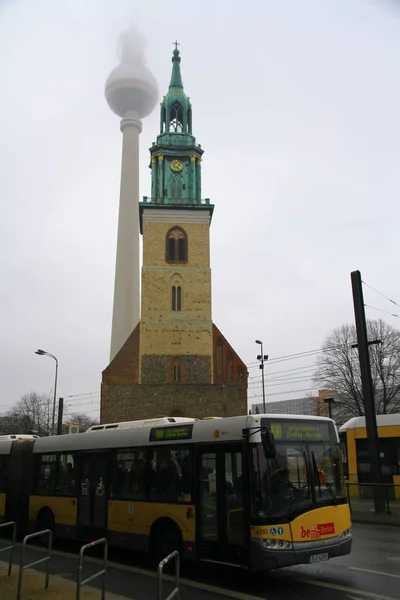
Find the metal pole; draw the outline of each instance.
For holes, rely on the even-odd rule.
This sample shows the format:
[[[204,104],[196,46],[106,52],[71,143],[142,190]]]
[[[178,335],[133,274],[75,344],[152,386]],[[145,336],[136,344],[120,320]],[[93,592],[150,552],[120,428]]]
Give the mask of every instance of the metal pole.
[[[62,427],[63,415],[63,411],[64,399],[59,397],[58,414],[57,431],[57,435],[62,435]]]
[[[261,357],[262,355],[261,361],[262,379],[262,383],[263,403],[263,414],[267,413],[266,412],[265,393],[265,388],[264,369],[264,358],[263,349],[263,345],[261,342]]]
[[[263,351],[263,343],[261,340],[257,339],[255,343],[260,345],[261,351],[261,355],[257,355],[257,360],[260,360],[260,367],[259,367],[262,371],[262,387],[263,407],[263,413],[265,414],[266,410],[265,391],[264,367],[264,361],[268,359],[268,356],[264,356]]]
[[[58,362],[57,358],[53,356],[56,362],[55,378],[54,391],[53,405],[52,424],[52,435],[55,435],[55,418],[56,406],[57,388],[58,368]]]
[[[21,596],[22,587],[23,569],[25,554],[25,544],[23,543],[21,552],[20,563],[17,592],[17,600],[20,600]]]
[[[361,275],[360,271],[352,271],[351,277],[355,318],[357,337],[363,399],[364,408],[367,433],[368,447],[371,465],[371,473],[376,484],[379,484],[374,499],[376,513],[383,513],[385,509],[385,504],[380,483],[382,482],[379,443],[373,389],[366,322]]]

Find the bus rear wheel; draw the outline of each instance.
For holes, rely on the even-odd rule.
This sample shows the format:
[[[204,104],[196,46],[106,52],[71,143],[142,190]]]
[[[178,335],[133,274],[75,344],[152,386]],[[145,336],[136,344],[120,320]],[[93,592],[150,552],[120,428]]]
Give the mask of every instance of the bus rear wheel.
[[[153,525],[151,533],[150,544],[150,553],[156,567],[165,558],[174,551],[177,550],[181,557],[182,553],[182,538],[180,530],[176,524],[168,519],[165,519],[165,521],[161,521]],[[172,561],[166,565],[164,570],[169,571],[174,570],[174,561]]]
[[[39,513],[36,524],[36,531],[39,532],[45,530],[50,530],[52,533],[53,543],[54,539],[55,521],[54,514],[52,510],[48,508],[43,508]],[[48,546],[49,540],[49,536],[50,535],[46,534],[37,538],[40,544],[44,546]]]

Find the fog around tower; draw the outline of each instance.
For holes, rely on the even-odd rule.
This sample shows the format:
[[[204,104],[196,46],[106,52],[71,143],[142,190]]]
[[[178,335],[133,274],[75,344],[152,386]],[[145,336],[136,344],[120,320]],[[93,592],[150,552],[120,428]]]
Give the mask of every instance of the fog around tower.
[[[132,62],[140,62],[145,63],[146,61],[145,55],[146,41],[144,34],[137,29],[132,28],[127,30],[126,30],[119,35],[117,55],[121,63]]]

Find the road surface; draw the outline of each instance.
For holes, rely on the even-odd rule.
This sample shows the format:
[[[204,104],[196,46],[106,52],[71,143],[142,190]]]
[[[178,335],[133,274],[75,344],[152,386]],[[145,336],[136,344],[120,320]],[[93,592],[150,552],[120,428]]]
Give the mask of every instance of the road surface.
[[[252,574],[236,569],[207,564],[184,566],[181,572],[181,591],[180,600],[221,600],[225,598],[235,598],[239,600],[338,600],[400,600],[400,527],[354,524],[353,529],[354,536],[353,551],[351,555],[315,565],[306,565],[259,574]],[[134,600],[151,600],[156,598],[156,580],[154,572],[149,572],[149,566],[143,558],[134,553],[111,550],[109,554],[110,563],[108,571],[107,590]],[[51,560],[51,572],[72,580],[76,579],[76,555],[63,553],[56,549]],[[86,562],[85,577],[101,569],[101,560],[95,559]],[[26,560],[35,560],[43,550],[30,549]],[[172,590],[172,583],[167,582],[164,597]],[[14,557],[18,560],[19,550]],[[96,586],[95,581],[90,584]]]

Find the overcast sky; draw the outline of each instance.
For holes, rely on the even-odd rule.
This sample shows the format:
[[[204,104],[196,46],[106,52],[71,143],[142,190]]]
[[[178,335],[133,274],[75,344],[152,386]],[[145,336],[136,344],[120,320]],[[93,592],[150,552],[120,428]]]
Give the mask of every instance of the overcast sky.
[[[250,368],[250,396],[262,396],[258,369],[253,366],[258,349],[253,340],[260,338],[270,359],[319,348],[326,334],[344,322],[354,322],[349,272],[359,268],[364,280],[400,303],[399,257],[400,137],[400,10],[396,2],[359,0],[246,0],[226,0],[136,2],[132,0],[0,0],[0,186],[2,214],[0,224],[1,414],[27,392],[49,393],[53,385],[54,360],[33,354],[38,347],[56,355],[60,362],[58,395],[66,397],[71,408],[98,415],[101,371],[108,365],[114,278],[121,151],[119,121],[104,100],[104,82],[116,62],[117,35],[128,26],[138,26],[147,38],[147,63],[159,82],[160,95],[165,94],[170,76],[172,40],[179,39],[184,86],[193,103],[194,133],[204,149],[202,194],[215,204],[212,231],[213,319]],[[312,390],[311,369],[315,355],[267,365],[267,396],[272,400],[305,395]],[[150,194],[148,149],[158,132],[158,107],[143,123],[140,156],[140,196]],[[394,306],[367,288],[366,303],[392,313]],[[396,327],[400,320],[368,308],[368,318],[383,318]],[[300,383],[289,377],[301,373]],[[274,373],[284,371],[279,383]]]

